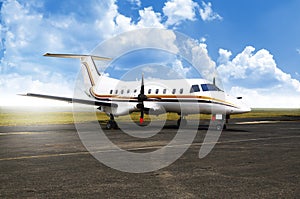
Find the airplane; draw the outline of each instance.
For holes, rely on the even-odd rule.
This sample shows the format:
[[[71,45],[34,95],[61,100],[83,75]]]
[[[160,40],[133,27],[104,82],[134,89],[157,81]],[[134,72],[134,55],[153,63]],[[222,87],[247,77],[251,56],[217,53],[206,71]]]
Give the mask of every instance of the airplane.
[[[95,60],[109,61],[111,58],[90,55],[70,54],[59,54],[47,53],[43,55],[48,57],[69,58],[75,58],[80,59],[82,73],[86,89],[85,93],[89,99],[71,98],[31,93],[21,94],[25,96],[49,99],[96,106],[98,110],[106,113],[110,118],[106,125],[106,129],[116,129],[118,126],[114,118],[118,116],[127,115],[133,112],[140,112],[140,124],[144,123],[144,114],[150,114],[157,115],[169,112],[176,112],[180,117],[177,122],[178,128],[180,125],[185,126],[187,123],[186,116],[190,114],[196,114],[200,113],[207,114],[213,114],[214,119],[218,112],[221,118],[226,118],[226,123],[232,114],[238,114],[252,111],[249,107],[241,102],[241,97],[234,97],[227,94],[222,90],[216,86],[215,79],[211,82],[201,78],[188,79],[156,80],[145,84],[144,73],[140,81],[123,81],[100,74],[95,63]],[[226,125],[217,125],[218,131],[226,127]]]

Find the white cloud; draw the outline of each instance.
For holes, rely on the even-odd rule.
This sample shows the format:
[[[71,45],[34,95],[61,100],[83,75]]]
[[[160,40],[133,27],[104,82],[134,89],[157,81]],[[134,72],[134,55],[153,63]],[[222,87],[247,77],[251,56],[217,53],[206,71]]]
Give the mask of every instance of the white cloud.
[[[4,1],[1,10],[1,39],[3,42],[3,48],[4,54],[0,61],[1,82],[0,86],[1,94],[1,98],[0,105],[16,103],[22,106],[23,102],[30,103],[30,100],[25,100],[16,96],[17,93],[36,92],[52,94],[69,95],[73,88],[73,80],[66,80],[65,74],[58,75],[58,71],[74,75],[79,68],[79,64],[75,65],[72,60],[67,62],[65,60],[49,59],[42,56],[45,52],[86,52],[88,42],[80,41],[87,33],[81,30],[88,26],[77,21],[73,15],[63,17],[59,15],[53,15],[45,16],[37,11],[36,8],[42,9],[43,4],[38,4],[34,1],[27,1],[21,5],[17,0]],[[72,63],[72,69],[68,68]],[[93,39],[93,35],[89,38]],[[30,99],[35,102],[37,100]],[[72,77],[67,77],[69,79]]]
[[[221,64],[225,64],[229,62],[230,56],[233,54],[229,51],[224,49],[219,49],[219,54],[218,63]]]
[[[106,11],[101,10],[101,16],[97,19],[95,23],[97,30],[97,31],[101,33],[103,37],[103,39],[107,39],[127,31],[135,30],[139,28],[164,28],[164,26],[161,22],[161,14],[159,13],[154,12],[152,7],[148,7],[141,10],[139,10],[139,21],[135,24],[130,17],[127,17],[123,15],[118,12],[118,7],[113,0]],[[99,8],[98,10],[102,9],[103,8]]]
[[[167,76],[171,78],[171,79],[176,78],[186,78],[188,73],[191,71],[191,68],[187,67],[184,67],[181,61],[177,59],[172,63],[171,69],[168,73]]]
[[[95,22],[96,27],[97,31],[103,34],[103,38],[106,39],[122,32],[132,30],[134,29],[134,25],[131,21],[131,18],[127,17],[118,13],[118,6],[112,1],[109,6],[107,10],[103,10],[103,7],[99,8],[100,13],[101,11],[101,16]]]
[[[215,13],[212,9],[212,4],[210,2],[206,3],[203,0],[202,3],[202,8],[199,8],[199,12],[201,17],[203,21],[209,21],[218,20],[222,20],[222,18],[219,14]]]
[[[200,73],[201,76],[206,79],[210,81],[216,76],[215,69],[216,71],[216,64],[211,58],[208,53],[207,46],[208,45],[204,43],[200,43],[193,41],[195,42],[191,42],[189,45],[191,49],[192,57],[192,64],[197,68]]]
[[[30,68],[26,68],[23,66],[39,62],[44,68],[47,67],[47,64],[41,55],[48,51],[58,52],[87,51],[86,42],[79,40],[86,35],[85,31],[80,31],[83,29],[89,29],[83,23],[79,23],[72,15],[63,17],[58,15],[51,15],[47,17],[40,13],[34,10],[35,4],[33,5],[27,2],[24,6],[17,1],[11,0],[3,3],[1,10],[1,19],[6,30],[2,33],[2,38],[4,41],[4,49],[5,53],[1,61],[2,67],[8,69],[17,69],[30,70]],[[89,35],[91,39],[94,37]]]
[[[285,73],[280,69],[277,66],[272,54],[268,50],[262,49],[254,53],[255,48],[251,46],[247,46],[245,49],[230,61],[229,58],[232,52],[221,49],[219,51],[220,56],[218,60],[222,62],[219,63],[218,71],[225,81],[244,79],[247,79],[248,83],[258,81],[262,81],[271,80],[274,82],[281,84],[288,85],[296,91],[300,92],[300,82],[292,78],[289,74]]]
[[[95,50],[94,54],[98,54],[102,53],[102,56],[111,57],[115,58],[126,53],[136,50],[146,48],[153,48],[165,50],[169,52],[174,54],[178,53],[178,49],[174,42],[176,40],[176,36],[173,31],[169,30],[161,29],[151,29],[143,28],[133,31],[124,33],[112,39],[109,39],[105,41],[99,46]]]
[[[14,1],[10,1],[10,3],[4,3],[1,11],[3,23],[8,27],[6,33],[7,37],[5,39],[5,45],[7,46],[7,50],[9,50],[13,52],[17,52],[15,51],[20,48],[24,48],[28,47],[29,44],[31,44],[31,40],[34,38],[36,33],[33,31],[31,32],[28,27],[29,25],[31,30],[35,30],[41,23],[42,17],[40,14],[28,14],[29,11],[23,8],[18,2]]]
[[[163,11],[164,15],[168,17],[168,18],[166,22],[166,26],[178,25],[179,24],[183,21],[185,20],[189,20],[193,21],[196,20],[195,15],[196,17],[195,10],[198,6],[199,5],[191,0],[171,0],[167,2],[166,2],[164,8],[163,6]]]
[[[277,66],[272,54],[268,51],[264,49],[254,52],[255,48],[251,46],[247,46],[243,51],[230,60],[231,52],[227,50],[221,49],[219,51],[219,57],[218,61],[219,65],[217,70],[222,78],[224,85],[229,89],[232,94],[237,95],[244,94],[249,101],[252,107],[296,107],[299,105],[300,97],[300,82],[297,80],[292,78],[291,75],[284,72]]]
[[[207,39],[204,37],[202,37],[198,40],[202,43],[205,43]]]
[[[162,28],[164,27],[162,23],[161,22],[161,15],[160,13],[156,13],[154,12],[152,7],[147,7],[149,8],[144,8],[144,10],[139,10],[140,19],[138,23],[137,22],[137,27],[142,28],[148,27],[155,28]]]

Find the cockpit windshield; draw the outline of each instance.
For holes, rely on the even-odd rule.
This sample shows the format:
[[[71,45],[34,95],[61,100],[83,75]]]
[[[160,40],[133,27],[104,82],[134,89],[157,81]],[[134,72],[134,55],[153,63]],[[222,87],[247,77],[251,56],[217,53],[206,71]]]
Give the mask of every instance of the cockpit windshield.
[[[201,87],[203,91],[223,91],[215,85],[213,84],[201,84]]]

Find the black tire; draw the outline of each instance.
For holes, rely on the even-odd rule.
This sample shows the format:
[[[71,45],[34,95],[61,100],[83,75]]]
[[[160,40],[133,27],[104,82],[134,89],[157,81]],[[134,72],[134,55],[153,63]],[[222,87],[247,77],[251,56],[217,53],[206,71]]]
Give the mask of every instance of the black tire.
[[[217,125],[216,126],[216,130],[219,131],[223,130],[223,126],[219,124]]]
[[[111,120],[107,122],[106,127],[107,130],[114,129],[118,129],[118,126],[116,122]]]
[[[112,122],[110,121],[108,121],[106,125],[106,129],[109,130],[113,128],[112,126]]]

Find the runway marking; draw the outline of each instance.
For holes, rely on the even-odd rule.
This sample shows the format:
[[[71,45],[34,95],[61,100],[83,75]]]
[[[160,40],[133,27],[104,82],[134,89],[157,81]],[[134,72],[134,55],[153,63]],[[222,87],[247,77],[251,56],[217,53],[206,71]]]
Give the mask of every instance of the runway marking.
[[[233,124],[269,124],[278,123],[281,121],[250,121],[248,122],[237,122]]]
[[[12,157],[8,158],[1,158],[0,161],[11,160],[18,160],[27,159],[44,158],[51,157],[68,156],[76,155],[87,154],[91,154],[87,151],[84,151],[80,152],[76,152],[68,153],[52,154],[37,155],[29,156]]]
[[[53,132],[49,132],[45,131],[43,132],[14,132],[0,133],[0,136],[11,135],[28,135],[43,134],[48,134]]]
[[[0,158],[0,161],[21,160],[26,159],[31,159],[44,158],[51,157],[68,156],[83,155],[100,153],[115,152],[120,150],[112,149],[105,149],[107,150],[91,151],[92,152],[87,151],[73,152],[68,153],[48,154],[39,155],[25,156],[16,157]],[[285,136],[283,137],[274,137],[260,138],[244,139],[236,140],[222,141],[206,143],[194,143],[190,146],[200,146],[206,144],[218,144],[235,143],[244,142],[259,141],[268,140],[281,139],[300,138],[300,136]],[[176,145],[171,145],[167,146],[163,145],[155,146],[139,147],[126,149],[128,151],[134,151],[152,149],[158,149],[164,146],[168,148],[170,148],[184,146],[190,145],[190,144],[178,144]]]

